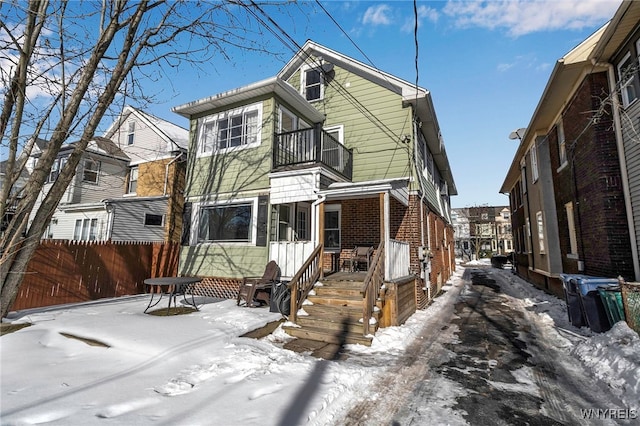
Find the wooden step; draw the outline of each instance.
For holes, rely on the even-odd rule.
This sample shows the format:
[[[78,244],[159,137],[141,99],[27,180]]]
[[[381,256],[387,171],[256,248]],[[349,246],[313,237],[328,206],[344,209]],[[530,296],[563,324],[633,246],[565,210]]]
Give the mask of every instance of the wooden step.
[[[310,316],[325,318],[334,318],[334,320],[338,321],[346,317],[353,322],[359,321],[362,317],[362,307],[346,306],[335,306],[319,304],[305,304],[302,309]],[[372,314],[374,318],[379,319],[380,315],[380,311],[376,311]]]
[[[325,330],[331,330],[332,332],[339,331],[347,331],[351,333],[356,333],[363,334],[364,330],[363,324],[358,320],[354,320],[348,317],[338,318],[334,316],[331,318],[326,318],[314,316],[306,316],[302,315],[297,317],[297,324],[302,327],[308,327]]]
[[[370,346],[373,339],[371,336],[364,336],[360,333],[355,333],[345,332],[338,330],[329,330],[306,326],[305,327],[283,326],[283,329],[290,335],[294,337],[319,341],[337,344],[360,344]]]
[[[356,307],[362,308],[364,301],[361,296],[343,296],[321,295],[310,295],[306,298],[314,304],[329,305],[331,306]]]

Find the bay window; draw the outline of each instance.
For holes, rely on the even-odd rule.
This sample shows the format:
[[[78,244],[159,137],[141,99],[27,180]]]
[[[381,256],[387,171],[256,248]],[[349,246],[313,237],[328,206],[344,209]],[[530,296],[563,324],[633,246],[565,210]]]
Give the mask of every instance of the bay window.
[[[225,152],[232,149],[245,148],[260,145],[260,125],[262,113],[262,105],[259,103],[227,111],[211,116],[202,119],[198,145],[198,154],[203,155],[210,154],[214,152]]]

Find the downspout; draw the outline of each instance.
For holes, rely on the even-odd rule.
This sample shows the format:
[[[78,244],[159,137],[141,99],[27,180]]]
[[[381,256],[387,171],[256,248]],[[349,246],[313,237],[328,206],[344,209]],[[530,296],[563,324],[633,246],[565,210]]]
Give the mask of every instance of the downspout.
[[[164,182],[163,195],[167,196],[168,179],[169,171],[169,167],[183,156],[183,153],[181,152],[174,158],[168,163],[166,164],[165,169],[165,177]]]
[[[113,205],[109,199],[105,199],[101,201],[104,203],[105,209],[107,213],[107,228],[105,232],[105,241],[111,241],[112,235],[114,215],[115,209],[115,205]]]
[[[424,211],[424,207],[425,191],[423,187],[423,182],[418,170],[416,170],[416,174],[418,177],[418,181],[420,184],[420,235],[422,251],[425,252],[425,234]],[[431,301],[431,291],[430,280],[427,272],[426,271],[426,266],[428,259],[424,258],[420,263],[422,276],[424,283],[423,291],[427,291],[427,301]],[[419,141],[419,130],[417,120],[414,119],[414,145],[413,149],[414,153],[414,163],[416,168],[418,164],[418,158],[417,141]],[[429,149],[428,148],[425,140],[425,149]]]
[[[616,141],[622,178],[623,193],[626,201],[625,206],[626,211],[628,228],[630,239],[634,272],[636,281],[640,281],[640,265],[638,257],[638,252],[636,235],[633,220],[633,212],[631,204],[631,200],[627,167],[624,148],[618,98],[616,94],[616,89],[615,74],[613,64],[609,63],[598,63],[592,60],[593,65],[601,65],[607,67],[609,87],[612,98],[612,106]]]

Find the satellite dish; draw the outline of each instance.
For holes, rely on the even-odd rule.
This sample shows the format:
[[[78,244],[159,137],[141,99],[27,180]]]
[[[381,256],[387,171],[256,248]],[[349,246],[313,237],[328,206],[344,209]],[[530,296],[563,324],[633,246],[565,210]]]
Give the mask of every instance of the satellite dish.
[[[515,130],[509,134],[509,139],[514,140],[516,139],[521,140],[524,135],[526,128],[520,128],[516,130]]]
[[[322,70],[326,73],[328,73],[332,71],[334,67],[335,66],[331,63],[330,63],[327,62],[322,64]]]

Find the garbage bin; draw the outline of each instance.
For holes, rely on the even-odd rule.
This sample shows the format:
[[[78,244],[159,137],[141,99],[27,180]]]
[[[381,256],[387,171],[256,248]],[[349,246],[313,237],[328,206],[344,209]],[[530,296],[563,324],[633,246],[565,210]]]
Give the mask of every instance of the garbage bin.
[[[618,280],[614,278],[588,277],[579,277],[576,281],[580,295],[580,299],[584,316],[590,329],[597,333],[608,331],[612,325],[609,321],[605,309],[604,304],[598,292],[598,287],[618,284]]]
[[[598,292],[604,305],[605,310],[608,319],[611,326],[620,321],[624,321],[625,319],[620,285],[598,286]]]
[[[291,295],[289,287],[287,282],[278,282],[272,284],[270,300],[270,312],[277,312],[283,315],[290,315],[290,305]]]
[[[621,288],[624,310],[626,321],[630,328],[640,334],[640,283],[621,282]]]
[[[577,327],[587,326],[582,309],[579,292],[578,291],[576,281],[576,277],[584,277],[584,275],[568,274],[560,274],[563,283],[563,287],[567,308],[568,318],[571,324]]]

